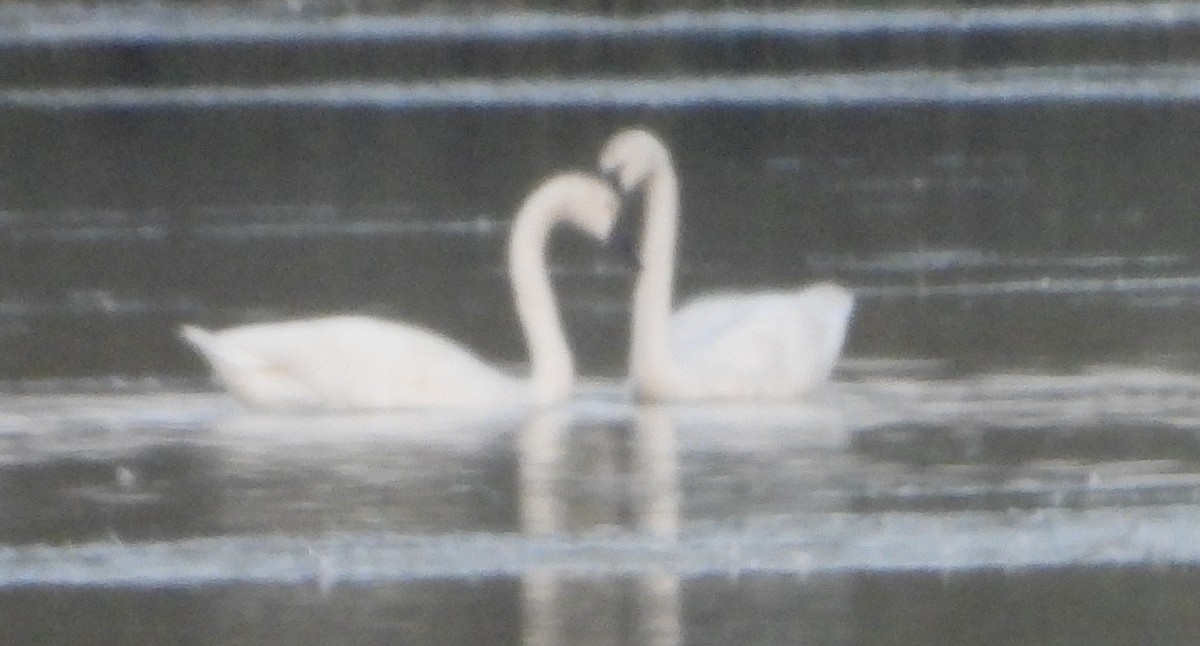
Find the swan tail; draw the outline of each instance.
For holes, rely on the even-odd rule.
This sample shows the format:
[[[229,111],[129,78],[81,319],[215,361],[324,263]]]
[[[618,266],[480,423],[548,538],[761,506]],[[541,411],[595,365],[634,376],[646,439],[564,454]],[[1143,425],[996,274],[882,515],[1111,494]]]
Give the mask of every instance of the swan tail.
[[[259,368],[263,362],[259,359],[243,352],[239,352],[232,348],[227,348],[222,345],[217,335],[211,331],[195,325],[184,324],[179,327],[179,335],[211,364],[219,363],[228,366],[238,366],[248,368]]]
[[[212,333],[198,326],[187,324],[182,324],[179,329],[179,336],[197,348],[205,347],[212,337]]]
[[[221,354],[214,334],[210,331],[201,327],[189,324],[182,324],[179,329],[179,336],[197,351],[206,356],[219,355]]]

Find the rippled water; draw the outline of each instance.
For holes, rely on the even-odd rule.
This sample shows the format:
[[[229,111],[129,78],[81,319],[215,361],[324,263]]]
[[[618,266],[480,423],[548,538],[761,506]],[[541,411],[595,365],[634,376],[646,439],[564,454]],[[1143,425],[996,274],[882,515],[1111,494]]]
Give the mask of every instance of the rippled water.
[[[1197,642],[1200,431],[1196,234],[1196,6],[1170,3],[941,10],[682,13],[612,19],[529,13],[477,18],[313,18],[171,8],[0,9],[0,437],[0,619],[7,643],[836,644],[1189,644]],[[426,324],[514,367],[523,359],[500,260],[510,211],[536,178],[565,167],[590,168],[605,136],[632,122],[653,126],[672,143],[684,187],[679,294],[833,279],[855,288],[859,305],[836,382],[803,403],[771,406],[634,406],[621,388],[631,267],[569,235],[555,241],[553,272],[587,386],[563,411],[303,416],[249,414],[213,388],[202,365],[174,336],[179,322],[219,325],[335,311],[364,311]]]
[[[1189,373],[1121,367],[1097,368],[1073,375],[997,374],[937,379],[937,365],[850,360],[841,379],[803,404],[762,407],[632,407],[612,384],[593,383],[565,410],[465,417],[440,415],[268,416],[246,414],[217,394],[8,395],[0,415],[0,503],[5,508],[0,566],[6,622],[22,642],[91,636],[126,643],[156,643],[166,635],[275,644],[281,634],[322,642],[405,637],[428,643],[561,643],[578,639],[720,644],[731,638],[838,643],[958,643],[969,636],[987,643],[1087,636],[1087,643],[1133,643],[1131,630],[1095,631],[1097,617],[1150,626],[1166,641],[1194,639],[1196,499],[1200,495],[1199,378]]]

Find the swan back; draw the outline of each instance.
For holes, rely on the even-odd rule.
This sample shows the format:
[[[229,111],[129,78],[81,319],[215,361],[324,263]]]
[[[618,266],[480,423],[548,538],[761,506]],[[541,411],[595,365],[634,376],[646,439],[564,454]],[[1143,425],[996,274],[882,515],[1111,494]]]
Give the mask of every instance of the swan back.
[[[212,331],[191,325],[183,325],[180,329],[180,336],[205,359],[213,372],[214,378],[232,394],[248,406],[263,410],[291,410],[316,408],[321,406],[321,400],[317,392],[290,373],[272,364],[256,349],[248,351],[239,343],[231,343],[223,338],[228,332]],[[264,338],[274,338],[271,334]]]
[[[185,325],[180,334],[209,361],[217,381],[247,405],[260,410],[300,410],[307,409],[348,410],[444,407],[516,402],[522,394],[519,382],[493,367],[449,339],[418,326],[402,324],[366,316],[345,315],[241,326],[214,332]]]
[[[730,399],[787,399],[799,397],[829,379],[840,357],[853,309],[853,296],[850,290],[832,283],[819,283],[808,288],[792,291],[714,294],[689,302],[671,317],[670,353],[673,363],[673,390],[676,397]]]
[[[824,381],[830,377],[842,354],[851,320],[855,302],[853,292],[843,286],[830,282],[823,282],[811,286],[804,290],[799,300],[800,306],[814,313],[817,338],[815,342],[814,360],[817,381]]]

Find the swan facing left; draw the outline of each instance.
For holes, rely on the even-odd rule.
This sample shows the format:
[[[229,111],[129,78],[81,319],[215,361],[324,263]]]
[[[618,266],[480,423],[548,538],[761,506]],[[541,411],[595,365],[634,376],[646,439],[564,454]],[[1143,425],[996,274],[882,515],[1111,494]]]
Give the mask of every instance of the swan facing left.
[[[604,181],[582,173],[564,173],[545,180],[523,201],[512,221],[508,249],[508,268],[516,309],[529,355],[529,378],[514,376],[487,363],[469,349],[433,331],[421,327],[367,316],[347,315],[248,325],[213,331],[185,324],[180,335],[210,364],[215,380],[250,408],[264,410],[344,410],[526,405],[548,405],[568,399],[574,385],[575,368],[546,266],[546,245],[550,232],[558,222],[569,224],[602,241],[608,238],[619,212],[620,198]]]
[[[800,398],[829,379],[841,354],[853,308],[853,292],[828,281],[801,289],[719,293],[696,297],[675,312],[672,308],[680,199],[678,179],[669,149],[658,136],[641,128],[618,131],[606,143],[600,155],[600,167],[624,192],[641,191],[643,204],[643,226],[638,252],[640,268],[633,289],[629,380],[639,400],[717,400],[740,401],[787,400]]]

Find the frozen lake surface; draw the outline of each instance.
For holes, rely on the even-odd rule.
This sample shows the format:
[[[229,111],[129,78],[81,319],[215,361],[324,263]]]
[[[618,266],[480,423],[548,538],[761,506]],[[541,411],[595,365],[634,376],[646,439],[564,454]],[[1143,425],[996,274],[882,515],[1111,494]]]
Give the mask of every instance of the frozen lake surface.
[[[1075,375],[1012,374],[923,379],[904,375],[930,365],[866,360],[848,363],[846,377],[802,405],[635,407],[615,386],[594,384],[567,409],[533,413],[516,410],[462,415],[407,413],[313,416],[248,414],[221,395],[174,393],[6,396],[0,422],[7,514],[0,527],[12,545],[0,553],[0,582],[7,584],[175,585],[232,582],[294,582],[315,576],[359,582],[522,574],[547,567],[596,577],[665,569],[687,577],[714,573],[1005,569],[1071,565],[1192,564],[1200,555],[1194,539],[1200,513],[1190,506],[1200,497],[1200,376],[1143,369],[1100,367]],[[201,500],[211,501],[175,525],[169,512]]]
[[[565,643],[578,631],[617,641],[658,634],[667,643],[710,643],[705,629],[833,643],[893,643],[884,634],[918,635],[932,643],[956,643],[962,627],[924,625],[928,613],[954,613],[970,600],[991,599],[996,608],[973,616],[1023,622],[1038,640],[1075,632],[1087,617],[1062,618],[1077,594],[1103,587],[1094,612],[1123,611],[1190,639],[1181,608],[1193,607],[1200,524],[1200,375],[1123,366],[1097,366],[1073,374],[1013,373],[952,377],[938,361],[848,360],[839,381],[801,405],[637,407],[610,382],[590,382],[568,407],[535,413],[513,410],[474,414],[263,415],[246,413],[224,395],[167,384],[24,384],[25,393],[3,395],[0,419],[0,594],[10,614],[16,635],[108,635],[114,642],[153,643],[158,634],[183,634],[275,644],[253,608],[271,607],[294,634],[332,644],[376,634],[420,636],[422,643]],[[1043,606],[1015,608],[1001,599],[1040,588]],[[1129,608],[1149,581],[1169,604]],[[52,597],[72,614],[52,620],[44,614]],[[1087,643],[1130,643],[1119,633]],[[912,588],[926,590],[917,606],[905,599]],[[216,611],[221,619],[197,624],[196,614]],[[623,603],[638,611],[618,622]],[[460,617],[447,628],[436,617]]]

